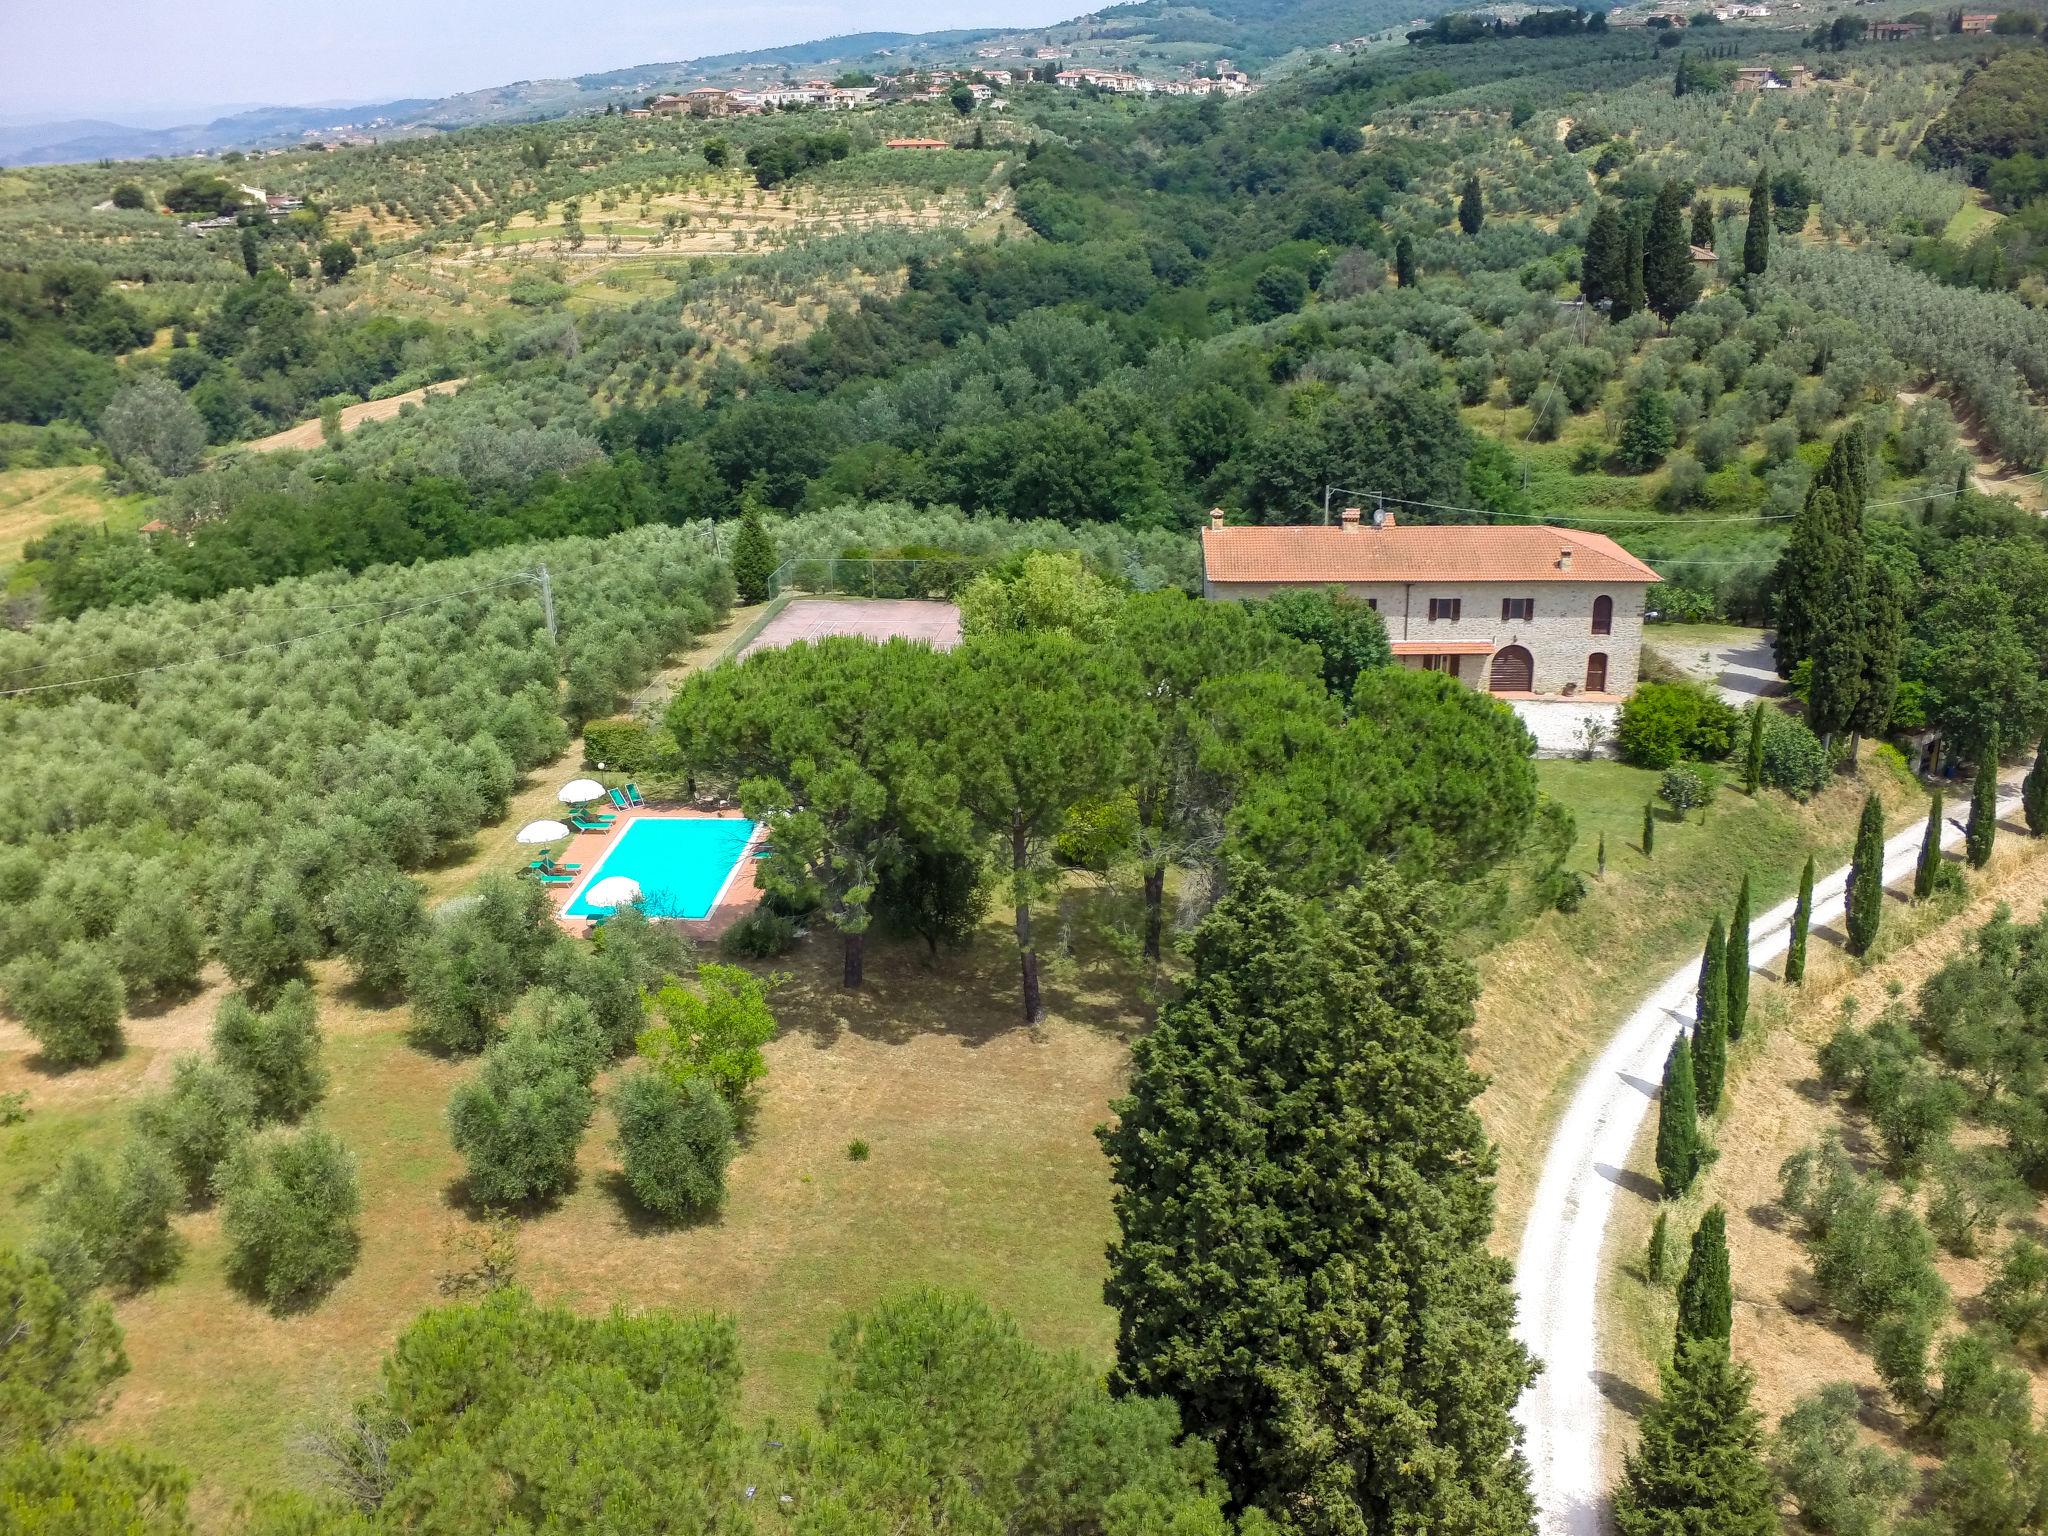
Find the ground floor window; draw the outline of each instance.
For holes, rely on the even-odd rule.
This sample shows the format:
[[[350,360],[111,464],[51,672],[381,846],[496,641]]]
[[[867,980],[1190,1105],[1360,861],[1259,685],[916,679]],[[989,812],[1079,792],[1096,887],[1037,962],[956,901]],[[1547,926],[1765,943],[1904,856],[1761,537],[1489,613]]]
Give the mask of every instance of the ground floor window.
[[[1457,654],[1427,654],[1422,657],[1422,665],[1425,670],[1444,672],[1455,678],[1461,677],[1461,666],[1464,658]]]

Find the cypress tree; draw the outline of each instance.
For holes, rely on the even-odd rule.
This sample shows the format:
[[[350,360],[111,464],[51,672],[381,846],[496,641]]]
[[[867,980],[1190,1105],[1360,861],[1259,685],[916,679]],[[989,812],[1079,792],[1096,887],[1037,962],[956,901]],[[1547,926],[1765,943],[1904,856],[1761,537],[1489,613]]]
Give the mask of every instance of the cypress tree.
[[[1832,490],[1818,485],[1809,491],[1772,576],[1775,603],[1773,643],[1776,668],[1781,676],[1789,677],[1799,662],[1809,658],[1826,621],[1827,607],[1838,586],[1838,571],[1847,553],[1840,533],[1838,509]]]
[[[1966,856],[1972,868],[1983,868],[1988,862],[1994,847],[1997,816],[1997,781],[2000,744],[1997,730],[1993,727],[1979,756],[1972,792],[1965,839]]]
[[[1627,237],[1620,212],[1612,202],[1602,200],[1589,223],[1583,251],[1581,288],[1587,305],[1598,307],[1604,300],[1611,304],[1622,296],[1625,287],[1624,267],[1627,251]]]
[[[1759,701],[1751,706],[1744,770],[1744,786],[1747,793],[1755,795],[1761,786],[1763,774],[1763,749],[1764,705]]]
[[[733,576],[741,602],[754,603],[765,601],[770,595],[770,586],[779,561],[777,547],[757,508],[749,506],[742,517],[731,557]]]
[[[1751,881],[1746,873],[1741,882],[1735,907],[1728,931],[1725,952],[1725,969],[1727,1029],[1730,1040],[1740,1040],[1746,1024],[1749,999],[1750,967]]]
[[[1723,1208],[1717,1204],[1705,1212],[1691,1239],[1689,1257],[1679,1285],[1676,1336],[1678,1344],[1707,1338],[1725,1345],[1730,1341],[1732,1326],[1732,1289]]]
[[[1868,567],[1858,538],[1837,538],[1837,548],[1820,601],[1809,620],[1812,627],[1808,708],[1811,725],[1827,738],[1849,729],[1861,706],[1865,666],[1865,610],[1868,604]]]
[[[1643,852],[1646,858],[1654,854],[1655,826],[1654,803],[1647,800],[1644,804],[1641,843]]]
[[[1403,288],[1413,287],[1417,279],[1414,245],[1410,236],[1405,232],[1397,238],[1395,248],[1395,278],[1397,286]]]
[[[1786,983],[1796,985],[1803,983],[1812,910],[1815,864],[1813,856],[1809,855],[1804,867],[1792,922],[1785,971]]]
[[[1765,275],[1768,263],[1770,217],[1770,191],[1766,173],[1760,168],[1751,189],[1747,226],[1745,231],[1743,251],[1743,268],[1745,277],[1756,278]]]
[[[1862,523],[1867,472],[1865,441],[1860,423],[1851,423],[1837,438],[1809,489],[1772,579],[1775,607],[1774,660],[1781,676],[1789,677],[1799,661],[1814,657],[1824,635],[1836,635],[1841,653],[1833,660],[1840,670],[1825,685],[1847,722],[1861,696],[1870,573],[1863,568]]]
[[[1478,175],[1472,174],[1466,181],[1462,190],[1458,214],[1459,225],[1467,236],[1477,235],[1484,222],[1484,206]]]
[[[1678,1199],[1689,1189],[1699,1170],[1701,1153],[1696,1084],[1689,1041],[1682,1030],[1667,1057],[1660,1097],[1656,1147],[1656,1167],[1667,1198]]]
[[[1916,900],[1926,900],[1933,894],[1937,873],[1941,864],[1941,839],[1943,828],[1944,797],[1941,789],[1935,789],[1915,870],[1913,892]]]
[[[2044,736],[2038,745],[2035,760],[2023,782],[2022,791],[2022,806],[2029,833],[2040,837],[2048,828],[2048,736]]]
[[[1648,305],[1668,324],[1689,307],[1696,296],[1696,284],[1685,221],[1683,194],[1676,180],[1666,180],[1655,201],[1644,238],[1642,278]]]
[[[1614,1502],[1614,1523],[1619,1536],[1669,1536],[1676,1532],[1710,1533],[1714,1536],[1776,1536],[1781,1529],[1775,1484],[1764,1459],[1761,1419],[1750,1403],[1753,1375],[1732,1360],[1726,1345],[1704,1340],[1682,1344],[1673,1363],[1664,1369],[1661,1396],[1642,1418],[1638,1444],[1625,1460],[1625,1476]]]
[[[1906,635],[1903,586],[1890,566],[1879,560],[1867,560],[1862,609],[1861,661],[1862,671],[1857,701],[1848,721],[1852,734],[1851,767],[1856,763],[1856,741],[1863,736],[1880,737],[1888,729],[1896,706],[1901,661]]]
[[[1535,1372],[1514,1334],[1509,1268],[1486,1250],[1493,1219],[1492,1150],[1472,1105],[1481,1083],[1464,1058],[1478,980],[1457,949],[1441,897],[1388,875],[1331,899],[1293,897],[1247,872],[1196,932],[1192,979],[1134,1051],[1130,1088],[1101,1137],[1111,1163],[1118,1228],[1104,1294],[1119,1315],[1114,1388],[1173,1399],[1187,1431],[1214,1441],[1221,1475],[1239,1503],[1276,1514],[1312,1507],[1329,1530],[1526,1530],[1535,1516],[1510,1411]]]
[[[1715,1114],[1721,1106],[1726,1075],[1728,1032],[1726,985],[1726,936],[1721,917],[1716,914],[1703,957],[1698,994],[1698,1012],[1694,1032],[1694,1064],[1699,1112],[1707,1117]]]
[[[1863,956],[1877,937],[1882,914],[1883,890],[1883,813],[1878,797],[1873,794],[1867,797],[1861,816],[1849,874],[1846,901],[1847,950],[1852,956]]]
[[[1653,1224],[1646,1253],[1646,1274],[1653,1283],[1663,1284],[1668,1276],[1670,1260],[1667,1211],[1660,1208]]]
[[[1617,296],[1610,312],[1611,318],[1619,320],[1641,311],[1648,303],[1645,284],[1645,233],[1642,218],[1632,215],[1624,219],[1625,238],[1621,294]]]
[[[1693,206],[1690,239],[1692,244],[1703,249],[1712,250],[1716,249],[1716,233],[1712,205],[1703,192],[1696,197]]]

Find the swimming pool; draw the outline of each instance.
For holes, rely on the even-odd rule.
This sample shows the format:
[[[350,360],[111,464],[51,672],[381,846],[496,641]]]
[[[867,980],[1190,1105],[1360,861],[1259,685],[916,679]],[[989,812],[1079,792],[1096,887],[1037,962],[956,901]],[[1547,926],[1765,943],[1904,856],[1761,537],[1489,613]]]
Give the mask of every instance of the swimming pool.
[[[710,915],[758,824],[746,819],[656,817],[642,816],[631,821],[612,843],[595,869],[589,872],[563,914],[572,917],[602,916],[612,908],[589,905],[584,896],[601,880],[617,876],[629,877],[641,887],[643,909],[652,917],[699,919]]]

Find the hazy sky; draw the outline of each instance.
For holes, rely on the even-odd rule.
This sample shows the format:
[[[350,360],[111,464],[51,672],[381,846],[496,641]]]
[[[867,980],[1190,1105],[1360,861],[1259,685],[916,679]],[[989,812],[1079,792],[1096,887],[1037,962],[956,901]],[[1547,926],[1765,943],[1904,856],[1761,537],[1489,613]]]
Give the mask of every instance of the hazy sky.
[[[558,77],[869,30],[919,31],[959,27],[1045,24],[1087,9],[1079,0],[947,0],[915,7],[874,0],[716,0],[687,4],[647,0],[276,0],[0,0],[0,119],[88,114],[115,119],[174,106],[256,103],[366,102],[406,96],[437,96],[529,78]]]

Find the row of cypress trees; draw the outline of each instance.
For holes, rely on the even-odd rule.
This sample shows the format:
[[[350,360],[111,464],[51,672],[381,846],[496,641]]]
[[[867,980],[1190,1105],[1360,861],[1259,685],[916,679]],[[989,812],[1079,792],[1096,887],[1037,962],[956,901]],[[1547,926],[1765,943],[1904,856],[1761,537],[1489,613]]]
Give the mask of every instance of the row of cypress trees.
[[[1660,1396],[1643,1417],[1638,1445],[1627,1457],[1613,1519],[1620,1536],[1651,1536],[1678,1530],[1770,1536],[1781,1528],[1773,1482],[1764,1457],[1763,1420],[1750,1401],[1754,1374],[1732,1357],[1732,1281],[1724,1209],[1717,1204],[1703,1213],[1679,1281],[1673,1355],[1660,1369]],[[1691,1186],[1705,1160],[1698,1115],[1715,1113],[1725,1096],[1727,1043],[1742,1036],[1748,1005],[1749,880],[1745,877],[1728,927],[1716,916],[1702,957],[1695,1025],[1675,1042],[1667,1062],[1657,1141],[1657,1168],[1667,1194],[1675,1199]],[[1860,956],[1875,938],[1882,906],[1883,818],[1874,794],[1864,803],[1846,896],[1848,948]],[[1987,745],[1973,791],[1965,848],[1973,869],[1988,863],[1996,829],[1996,742]],[[1810,856],[1803,871],[1785,972],[1788,983],[1802,983],[1815,869]],[[1924,900],[1938,888],[1943,802],[1936,791],[1914,881],[1914,898]],[[2030,834],[2048,832],[2048,742],[2044,742],[2023,787],[2023,806]],[[1651,1235],[1647,1267],[1652,1281],[1664,1282],[1669,1266],[1668,1212],[1659,1211]]]

